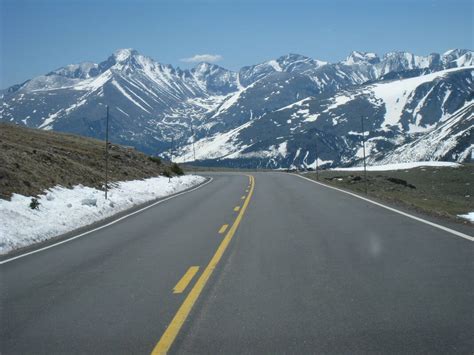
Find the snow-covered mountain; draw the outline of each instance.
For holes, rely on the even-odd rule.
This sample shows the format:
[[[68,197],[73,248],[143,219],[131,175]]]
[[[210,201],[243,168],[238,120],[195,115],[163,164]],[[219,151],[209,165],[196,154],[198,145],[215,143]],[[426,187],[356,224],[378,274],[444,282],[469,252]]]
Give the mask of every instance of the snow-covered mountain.
[[[196,157],[203,164],[220,164],[233,166],[294,167],[315,165],[315,145],[318,145],[320,164],[334,165],[357,164],[361,157],[361,115],[365,120],[369,160],[385,162],[424,159],[464,161],[470,158],[471,145],[474,64],[472,51],[456,49],[445,53],[420,56],[405,52],[386,53],[381,59],[374,53],[354,51],[340,63],[329,63],[296,54],[290,54],[233,72],[213,64],[200,63],[188,71],[162,64],[131,49],[121,49],[101,63],[83,63],[65,66],[3,91],[0,100],[0,120],[39,128],[70,132],[100,138],[104,137],[105,105],[109,105],[112,140],[155,154],[166,154],[173,138],[177,148],[174,156],[180,161],[193,160],[192,143],[194,134]]]
[[[15,122],[38,128],[72,132],[93,137],[103,137],[104,129],[105,105],[110,105],[110,110],[112,139],[128,144],[149,152],[156,152],[163,148],[170,137],[178,139],[188,135],[189,123],[194,117],[199,117],[222,101],[224,95],[237,90],[237,74],[214,65],[202,63],[191,70],[185,71],[161,64],[130,49],[123,49],[117,51],[106,60],[98,64],[85,63],[66,66],[9,89],[2,99],[0,112],[2,121]]]
[[[343,90],[327,97],[321,96],[308,97],[257,117],[250,118],[225,134],[217,133],[195,143],[198,159],[221,159],[225,165],[285,167],[315,166],[316,148],[318,144],[320,164],[341,165],[355,163],[362,157],[361,138],[361,118],[364,118],[367,152],[373,161],[382,160],[386,163],[399,159],[400,155],[389,154],[398,147],[426,136],[435,144],[434,132],[445,132],[436,138],[437,145],[443,142],[450,145],[436,154],[429,147],[423,150],[418,146],[416,155],[404,154],[403,161],[413,161],[422,156],[430,159],[464,161],[469,157],[468,151],[473,148],[467,143],[474,125],[472,85],[473,67],[449,69],[417,77],[400,80],[376,82]],[[190,145],[182,149],[183,160],[191,159]],[[458,125],[456,130],[448,122]]]
[[[474,141],[472,136],[472,132],[474,124],[474,103],[472,100],[467,104],[448,117],[440,121],[434,129],[416,139],[412,140],[385,154],[380,154],[373,159],[379,164],[384,164],[384,162],[396,163],[403,162],[419,161],[442,160],[465,161],[469,160],[474,149]]]

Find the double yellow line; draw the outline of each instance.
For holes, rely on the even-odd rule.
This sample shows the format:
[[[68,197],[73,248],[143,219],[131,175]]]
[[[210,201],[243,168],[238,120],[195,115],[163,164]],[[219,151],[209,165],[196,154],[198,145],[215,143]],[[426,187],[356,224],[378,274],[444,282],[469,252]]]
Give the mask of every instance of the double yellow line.
[[[151,355],[166,354],[172,345],[196,301],[222,257],[224,253],[231,241],[244,215],[254,191],[255,181],[253,176],[249,175],[249,192],[234,222],[220,244],[217,250],[192,289],[178,310],[171,322],[153,350]]]

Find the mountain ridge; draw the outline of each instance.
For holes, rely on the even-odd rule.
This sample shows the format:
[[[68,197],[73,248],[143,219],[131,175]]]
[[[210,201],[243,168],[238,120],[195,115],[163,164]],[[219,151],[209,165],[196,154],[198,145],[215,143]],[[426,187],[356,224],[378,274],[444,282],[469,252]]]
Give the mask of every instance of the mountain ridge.
[[[86,62],[68,65],[4,90],[0,102],[0,121],[16,123],[32,127],[76,133],[96,138],[102,137],[104,130],[103,118],[106,104],[111,107],[112,139],[124,144],[132,145],[148,153],[166,155],[171,147],[171,136],[177,144],[175,155],[181,161],[189,160],[190,145],[194,139],[202,150],[198,155],[207,163],[211,158],[217,164],[234,158],[234,163],[273,167],[281,167],[290,165],[311,166],[309,149],[304,159],[300,157],[306,142],[314,138],[315,132],[332,144],[333,153],[322,159],[333,164],[356,164],[359,158],[351,128],[342,128],[356,125],[356,119],[349,125],[342,118],[326,117],[328,113],[353,117],[356,111],[366,112],[372,121],[403,119],[401,128],[382,130],[378,140],[389,139],[387,132],[399,138],[395,143],[378,144],[378,150],[371,160],[394,149],[436,129],[436,125],[444,122],[445,116],[463,108],[470,102],[468,88],[472,83],[473,52],[465,49],[448,50],[442,54],[419,56],[406,52],[388,52],[380,58],[376,53],[353,51],[342,62],[330,63],[291,53],[232,72],[215,64],[202,62],[189,69],[181,69],[168,64],[162,64],[132,49],[119,49],[100,63]],[[242,157],[227,147],[206,157],[206,143],[212,137],[225,142],[225,137],[234,137],[245,150]],[[397,89],[399,82],[406,83],[441,72],[448,74],[437,81],[420,82],[408,95]],[[298,136],[299,143],[292,138],[286,140],[289,151],[284,155],[278,126],[270,129],[273,116],[280,121],[280,126],[289,126],[285,136]],[[356,94],[358,90],[372,84],[378,93]],[[400,96],[391,98],[382,92],[384,83]],[[297,102],[311,102],[307,116]],[[324,104],[324,100],[347,100],[339,105]],[[348,90],[356,95],[351,98],[343,95]],[[401,108],[395,104],[401,100],[407,105]],[[327,121],[325,127],[318,128],[323,120]],[[461,73],[449,75],[450,69]],[[292,104],[293,110],[283,110]],[[265,129],[262,135],[256,128]],[[429,87],[430,92],[418,87]],[[337,132],[336,136],[329,135],[331,131]],[[469,122],[473,118],[462,116]],[[437,159],[449,159],[446,155]]]
[[[96,76],[105,69],[109,67],[112,60],[116,63],[124,62],[134,56],[142,56],[152,60],[166,67],[174,69],[179,72],[184,72],[191,71],[202,65],[217,67],[229,72],[238,73],[244,69],[254,67],[265,65],[272,66],[275,71],[279,71],[271,64],[282,62],[287,58],[293,58],[289,63],[294,63],[294,58],[303,58],[298,61],[310,61],[315,63],[319,67],[328,64],[334,64],[355,65],[362,62],[373,64],[396,57],[410,56],[408,64],[418,66],[415,62],[421,62],[425,63],[431,59],[439,57],[445,65],[452,65],[453,62],[461,58],[465,63],[462,65],[467,66],[474,65],[473,52],[468,49],[450,49],[441,54],[437,53],[431,53],[426,56],[416,55],[410,52],[400,51],[394,51],[385,53],[381,58],[374,52],[353,51],[343,60],[333,63],[316,59],[303,55],[295,53],[289,53],[254,65],[244,66],[238,71],[229,70],[216,64],[203,61],[198,63],[193,67],[189,69],[182,69],[178,66],[175,67],[170,64],[161,64],[150,57],[144,56],[135,49],[131,48],[123,48],[115,51],[105,60],[99,63],[87,61],[67,65],[58,68],[47,73],[46,76],[56,74],[68,77],[77,78],[87,78]],[[2,90],[6,90],[23,85],[32,79],[30,79],[18,84],[10,85]],[[353,60],[356,57],[362,58],[365,54],[369,60]],[[282,67],[280,71],[284,71]]]

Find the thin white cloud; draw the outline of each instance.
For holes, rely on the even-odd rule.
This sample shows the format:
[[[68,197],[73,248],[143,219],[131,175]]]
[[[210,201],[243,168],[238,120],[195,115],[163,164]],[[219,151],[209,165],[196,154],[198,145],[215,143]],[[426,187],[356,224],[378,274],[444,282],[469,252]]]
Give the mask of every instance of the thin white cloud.
[[[208,54],[197,54],[193,56],[188,58],[182,58],[181,61],[184,62],[192,63],[199,62],[210,62],[210,63],[219,61],[223,59],[224,58],[220,55]]]

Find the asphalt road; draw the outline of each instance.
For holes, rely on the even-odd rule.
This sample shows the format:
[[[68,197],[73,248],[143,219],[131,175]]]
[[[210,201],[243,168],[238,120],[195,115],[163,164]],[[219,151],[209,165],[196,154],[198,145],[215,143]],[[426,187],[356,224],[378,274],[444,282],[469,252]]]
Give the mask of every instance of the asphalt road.
[[[240,174],[215,173],[211,183],[195,191],[184,194],[78,239],[1,265],[1,354],[107,353],[142,354],[165,351],[182,354],[397,353],[441,353],[472,354],[474,350],[474,255],[473,242],[354,197],[286,174],[274,173],[254,173],[255,180]]]

